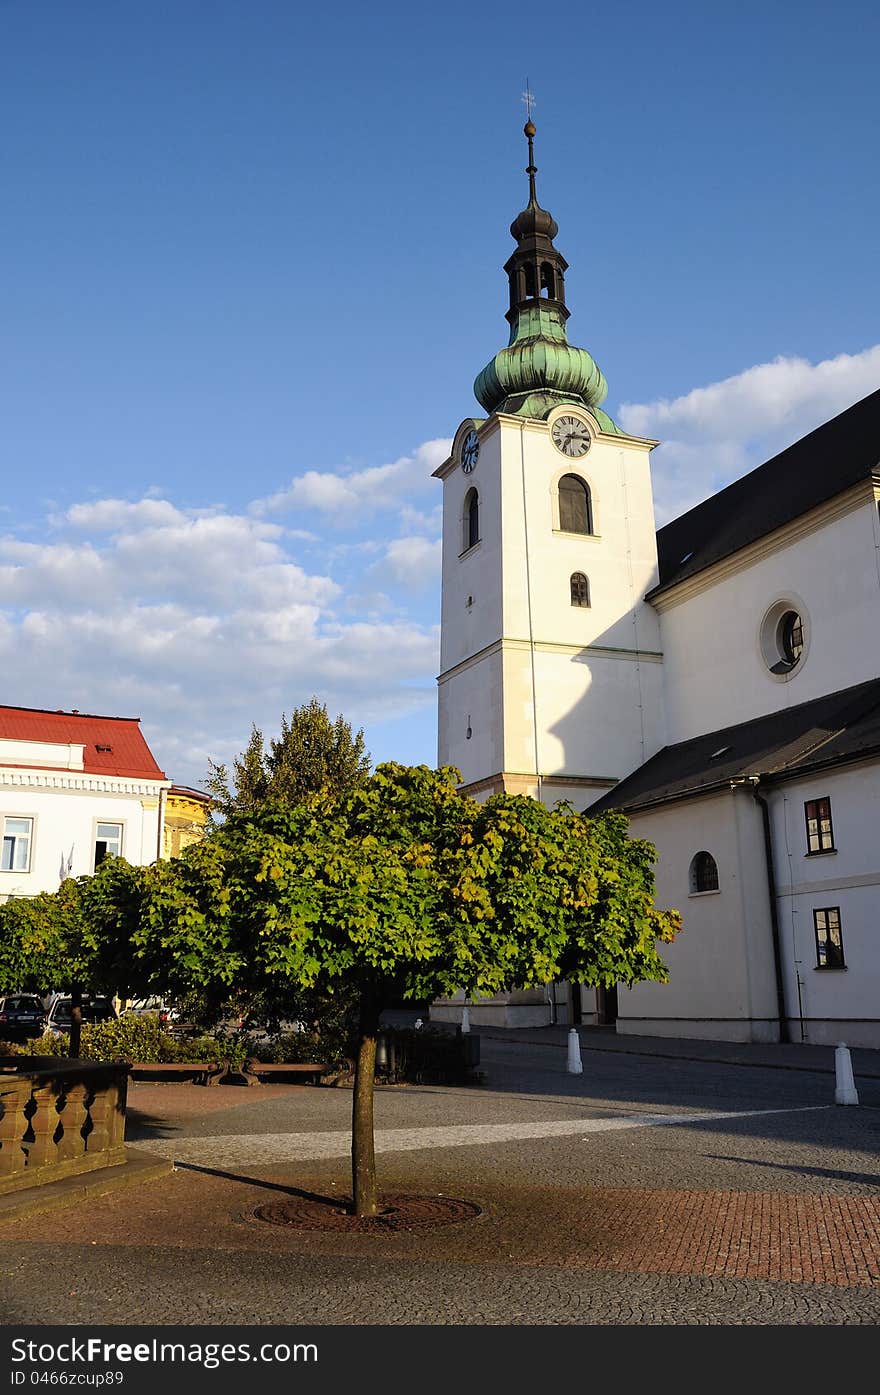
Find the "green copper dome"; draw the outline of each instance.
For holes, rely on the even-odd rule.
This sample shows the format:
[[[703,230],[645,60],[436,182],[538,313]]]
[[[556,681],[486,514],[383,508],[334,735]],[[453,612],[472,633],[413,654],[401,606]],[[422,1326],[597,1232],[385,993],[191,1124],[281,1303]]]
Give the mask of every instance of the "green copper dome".
[[[605,378],[588,351],[568,344],[565,325],[569,314],[565,304],[564,275],[568,264],[552,243],[558,227],[553,217],[537,203],[533,151],[534,126],[529,120],[524,128],[529,145],[530,202],[510,226],[518,246],[504,267],[510,282],[510,308],[506,315],[511,327],[508,347],[497,352],[474,381],[475,397],[489,414],[495,411],[544,420],[555,407],[566,402],[581,405],[594,413],[603,431],[620,434],[620,429],[600,407],[608,392]]]

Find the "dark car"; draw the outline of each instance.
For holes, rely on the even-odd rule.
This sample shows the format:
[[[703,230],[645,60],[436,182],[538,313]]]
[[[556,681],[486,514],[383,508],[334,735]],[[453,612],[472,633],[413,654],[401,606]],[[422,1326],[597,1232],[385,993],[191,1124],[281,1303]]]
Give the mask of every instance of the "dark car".
[[[46,1029],[57,1036],[68,1033],[71,1026],[71,997],[67,995],[59,995],[51,1004],[46,1017]],[[110,998],[106,997],[84,995],[82,999],[82,1023],[97,1023],[115,1019],[117,1016]]]
[[[40,998],[32,994],[17,993],[0,997],[0,1039],[21,1041],[42,1035],[44,1029],[46,1014]]]

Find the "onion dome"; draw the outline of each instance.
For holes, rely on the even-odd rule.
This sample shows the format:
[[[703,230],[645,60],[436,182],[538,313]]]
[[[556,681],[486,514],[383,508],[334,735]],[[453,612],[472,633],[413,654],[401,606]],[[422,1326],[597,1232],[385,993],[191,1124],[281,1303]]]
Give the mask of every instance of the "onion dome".
[[[565,302],[564,274],[569,265],[553,243],[559,227],[551,214],[539,205],[536,192],[534,154],[535,125],[529,119],[524,128],[529,150],[529,202],[509,227],[517,246],[504,268],[509,280],[510,306],[506,316],[511,327],[508,347],[498,352],[477,377],[474,386],[475,397],[487,412],[499,411],[543,420],[560,403],[573,402],[592,410],[603,430],[616,433],[620,430],[607,414],[598,410],[607,395],[606,380],[588,352],[568,344],[565,325],[569,315]]]

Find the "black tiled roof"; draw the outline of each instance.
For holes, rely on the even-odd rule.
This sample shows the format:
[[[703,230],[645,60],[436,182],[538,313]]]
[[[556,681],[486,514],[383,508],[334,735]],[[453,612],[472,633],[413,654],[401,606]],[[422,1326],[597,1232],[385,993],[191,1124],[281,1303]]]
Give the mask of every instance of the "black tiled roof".
[[[880,678],[787,709],[666,747],[589,807],[590,815],[612,808],[628,811],[723,787],[738,778],[758,775],[777,780],[880,752]]]
[[[659,582],[648,598],[700,571],[830,499],[870,475],[880,464],[880,389],[827,422],[756,469],[661,528],[657,533]]]

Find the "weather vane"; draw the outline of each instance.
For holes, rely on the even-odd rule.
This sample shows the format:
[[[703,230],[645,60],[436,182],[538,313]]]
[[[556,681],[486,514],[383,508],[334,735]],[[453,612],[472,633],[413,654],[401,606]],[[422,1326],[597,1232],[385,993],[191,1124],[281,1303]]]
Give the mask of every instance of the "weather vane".
[[[528,78],[526,78],[526,86],[521,98],[527,109],[527,120],[531,120],[533,106],[536,105],[536,101],[530,90],[529,85]]]

